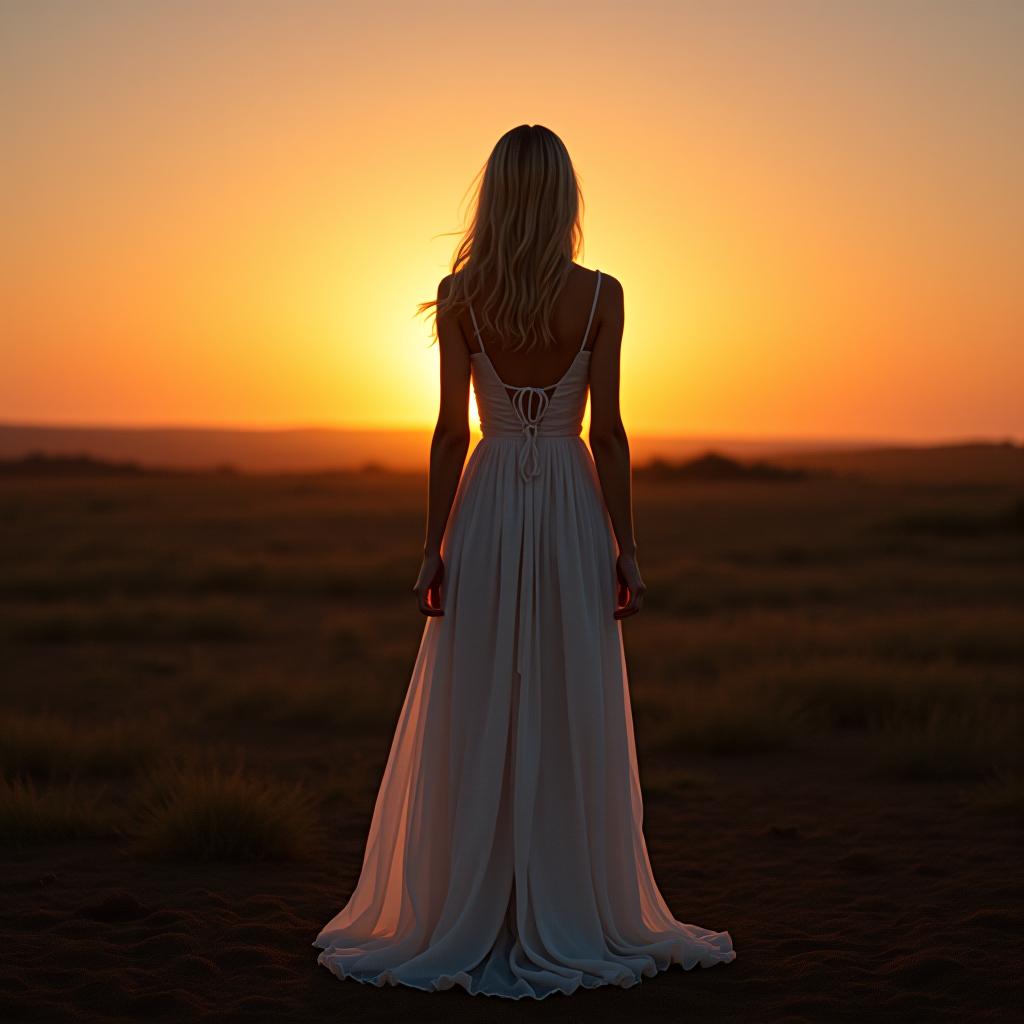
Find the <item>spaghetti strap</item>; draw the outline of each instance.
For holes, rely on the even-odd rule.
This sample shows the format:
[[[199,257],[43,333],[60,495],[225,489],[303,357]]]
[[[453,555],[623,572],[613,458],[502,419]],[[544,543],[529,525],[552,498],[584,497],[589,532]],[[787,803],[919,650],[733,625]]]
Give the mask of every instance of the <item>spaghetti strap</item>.
[[[485,351],[480,331],[472,305],[470,302],[469,309],[477,341],[480,346],[480,351],[485,353]]]
[[[584,350],[596,309],[601,281],[601,272],[598,268],[596,271],[597,276],[593,300],[589,318],[583,336],[579,352]]]

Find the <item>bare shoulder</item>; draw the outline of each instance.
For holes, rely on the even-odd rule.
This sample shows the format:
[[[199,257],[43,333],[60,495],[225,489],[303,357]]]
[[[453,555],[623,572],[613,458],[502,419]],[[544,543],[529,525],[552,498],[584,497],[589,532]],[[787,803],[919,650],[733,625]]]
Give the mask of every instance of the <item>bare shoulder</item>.
[[[603,321],[612,323],[623,320],[624,296],[623,287],[619,279],[611,274],[601,271],[601,283],[599,305],[599,313]]]
[[[601,291],[610,295],[621,295],[623,290],[620,280],[612,274],[601,269]]]
[[[452,316],[451,310],[446,307],[442,309],[442,305],[448,297],[452,286],[453,278],[453,274],[449,274],[439,280],[436,299],[437,305],[436,310],[436,314],[439,326],[443,325],[447,326],[457,324],[457,318]]]
[[[617,277],[603,270],[590,269],[576,263],[577,272],[581,283],[586,278],[587,284],[587,290],[580,284],[579,289],[582,296],[589,288],[589,294],[593,294],[593,291],[597,284],[598,273],[600,273],[600,287],[598,297],[598,314],[602,316],[621,308],[623,303],[623,286]]]

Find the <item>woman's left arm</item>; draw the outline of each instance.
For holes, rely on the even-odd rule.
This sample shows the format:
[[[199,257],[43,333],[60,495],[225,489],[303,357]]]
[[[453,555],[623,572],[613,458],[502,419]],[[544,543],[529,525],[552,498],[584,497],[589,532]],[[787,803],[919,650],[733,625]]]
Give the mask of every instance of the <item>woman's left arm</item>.
[[[430,449],[427,522],[423,562],[413,590],[418,599],[420,611],[426,615],[442,615],[444,566],[441,557],[441,543],[457,490],[470,440],[468,416],[470,371],[469,351],[457,320],[446,313],[437,312],[437,326],[440,354],[440,405]],[[438,303],[447,295],[451,278],[449,274],[438,285]]]

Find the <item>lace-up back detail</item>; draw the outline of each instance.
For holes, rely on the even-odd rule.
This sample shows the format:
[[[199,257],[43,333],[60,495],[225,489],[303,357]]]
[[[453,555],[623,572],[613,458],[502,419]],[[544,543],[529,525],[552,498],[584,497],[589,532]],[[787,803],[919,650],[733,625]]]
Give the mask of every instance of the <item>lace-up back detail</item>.
[[[579,436],[586,403],[590,351],[584,348],[594,319],[601,282],[601,271],[597,270],[594,294],[588,321],[578,350],[572,362],[559,381],[545,387],[508,385],[501,378],[486,352],[477,320],[471,303],[469,309],[480,351],[471,354],[473,381],[483,436],[487,438],[523,438],[518,461],[521,480],[528,482],[539,473],[538,438]]]

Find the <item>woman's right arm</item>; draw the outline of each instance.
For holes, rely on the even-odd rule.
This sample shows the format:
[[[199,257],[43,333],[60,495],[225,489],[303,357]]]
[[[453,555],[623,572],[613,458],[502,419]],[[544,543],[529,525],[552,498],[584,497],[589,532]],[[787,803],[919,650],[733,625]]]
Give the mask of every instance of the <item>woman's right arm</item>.
[[[447,313],[438,313],[437,322],[440,357],[440,400],[438,417],[431,443],[428,484],[428,510],[423,560],[413,591],[417,595],[420,611],[427,616],[443,615],[444,567],[441,555],[442,541],[457,491],[470,441],[468,418],[470,375],[469,352],[456,319]],[[438,284],[438,303],[446,297],[452,279],[450,274]]]
[[[624,322],[624,300],[621,282],[607,273],[603,278],[601,313],[590,362],[591,421],[589,434],[590,446],[618,548],[616,571],[617,587],[615,618],[623,618],[640,611],[646,587],[637,567],[632,508],[630,455],[627,435],[621,417],[619,400],[620,354]]]

